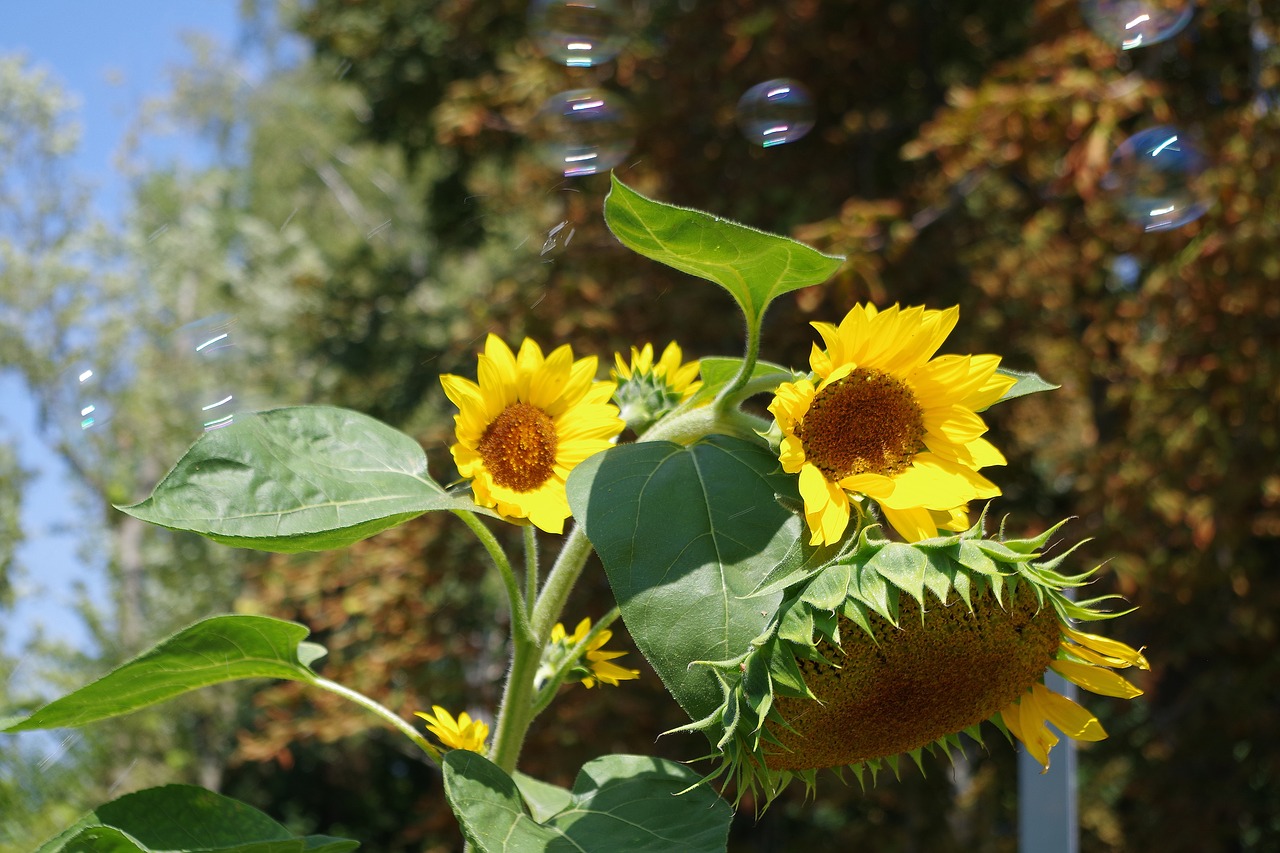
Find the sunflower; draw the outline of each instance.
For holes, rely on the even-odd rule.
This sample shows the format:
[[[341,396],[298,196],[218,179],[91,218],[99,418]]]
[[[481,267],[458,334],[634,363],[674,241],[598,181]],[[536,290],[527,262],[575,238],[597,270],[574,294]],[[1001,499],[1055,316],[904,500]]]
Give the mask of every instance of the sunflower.
[[[668,412],[689,399],[702,387],[702,382],[697,380],[700,368],[698,360],[682,363],[682,349],[673,341],[667,345],[657,363],[653,360],[654,353],[652,344],[647,343],[641,348],[632,347],[629,361],[624,359],[621,353],[615,353],[615,366],[612,376],[619,386],[616,395],[623,419],[637,432],[642,432]]]
[[[592,688],[597,682],[618,687],[620,681],[639,679],[639,670],[629,669],[616,665],[612,661],[625,655],[627,652],[609,651],[601,649],[612,639],[612,630],[604,629],[599,632],[588,643],[583,657],[588,674],[582,674],[581,681],[585,687]],[[573,634],[568,636],[562,623],[555,623],[550,638],[552,643],[557,644],[566,649],[571,648],[584,639],[590,632],[592,624],[590,618],[585,618],[578,623]]]
[[[1000,358],[993,355],[933,355],[958,321],[958,307],[940,311],[921,307],[877,309],[870,305],[853,307],[840,324],[814,323],[827,348],[813,346],[810,363],[814,378],[780,384],[770,408],[781,431],[780,459],[784,472],[797,473],[812,545],[835,544],[844,534],[850,518],[850,495],[875,499],[888,523],[908,542],[937,536],[939,530],[960,531],[969,527],[968,502],[1000,495],[1000,489],[977,472],[982,467],[1005,464],[1004,456],[983,437],[987,427],[976,413],[1000,399],[1016,380],[996,373]]]
[[[461,749],[483,754],[489,731],[488,725],[480,720],[472,720],[467,712],[461,712],[456,720],[446,709],[438,705],[432,707],[432,713],[414,712],[426,721],[427,730],[436,736],[445,747],[452,749]]]
[[[1097,718],[1072,700],[1051,690],[1043,684],[1035,683],[1017,700],[1001,711],[1001,718],[1007,728],[1048,771],[1049,752],[1059,740],[1045,724],[1050,722],[1064,734],[1076,740],[1093,741],[1104,739],[1107,735]],[[1141,691],[1111,669],[1134,666],[1147,671],[1150,666],[1141,652],[1115,640],[1094,634],[1084,633],[1063,624],[1059,658],[1050,664],[1050,668],[1074,684],[1095,693],[1127,699],[1141,695]]]
[[[850,770],[860,779],[887,766],[897,772],[902,755],[921,763],[925,751],[960,749],[960,733],[982,743],[981,723],[990,722],[1024,743],[1031,754],[1047,767],[1049,750],[1058,740],[1045,723],[1078,740],[1100,740],[1107,735],[1092,713],[1042,684],[1049,669],[1094,692],[1127,699],[1141,692],[1112,669],[1149,667],[1141,652],[1117,641],[1072,627],[1075,620],[1094,621],[1115,616],[1097,609],[1105,598],[1077,603],[1064,590],[1085,585],[1097,569],[1070,576],[1058,570],[1068,553],[1044,560],[1040,553],[1057,526],[1031,539],[986,539],[980,519],[969,531],[918,543],[889,542],[869,526],[831,563],[802,573],[785,588],[772,622],[742,657],[695,664],[710,668],[725,695],[721,707],[685,728],[705,731],[722,752],[718,775],[728,773],[741,795],[758,790],[770,801],[795,778],[812,788],[821,769]]]
[[[597,358],[589,357],[574,361],[571,347],[563,344],[545,357],[536,343],[525,338],[516,356],[497,336],[489,335],[478,363],[478,383],[459,376],[445,375],[440,378],[446,395],[461,411],[455,416],[456,442],[450,449],[460,475],[471,480],[475,502],[510,518],[527,519],[542,530],[560,534],[570,513],[565,490],[565,480],[574,467],[592,455],[609,447],[624,426],[616,407],[608,403],[616,387],[613,382],[596,382]]]

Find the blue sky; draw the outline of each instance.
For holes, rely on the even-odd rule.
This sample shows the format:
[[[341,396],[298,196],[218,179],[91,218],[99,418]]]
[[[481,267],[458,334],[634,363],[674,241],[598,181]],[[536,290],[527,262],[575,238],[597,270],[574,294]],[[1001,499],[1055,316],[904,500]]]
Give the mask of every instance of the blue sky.
[[[9,0],[0,5],[0,55],[24,54],[78,99],[83,145],[73,164],[76,172],[94,186],[97,212],[109,218],[120,215],[127,199],[127,185],[113,165],[125,134],[144,101],[166,93],[166,69],[183,62],[186,55],[181,36],[186,32],[203,32],[230,48],[238,37],[238,0]],[[76,550],[79,544],[66,530],[75,530],[80,509],[71,475],[36,433],[34,402],[19,379],[0,364],[0,437],[17,438],[24,465],[38,472],[24,500],[23,521],[27,539],[18,556],[26,574],[19,578],[19,602],[9,627],[7,644],[12,651],[40,624],[48,636],[81,645],[87,639],[73,612],[75,582],[96,584],[90,567]],[[201,158],[201,151],[191,140],[167,139],[159,152],[189,161]]]

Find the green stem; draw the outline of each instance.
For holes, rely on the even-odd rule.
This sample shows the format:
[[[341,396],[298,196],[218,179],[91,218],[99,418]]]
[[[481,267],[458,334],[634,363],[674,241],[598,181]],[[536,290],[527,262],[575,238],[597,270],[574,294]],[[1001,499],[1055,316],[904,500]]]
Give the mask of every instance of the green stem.
[[[548,575],[541,594],[534,605],[527,634],[513,633],[513,657],[500,706],[491,760],[508,773],[514,771],[529,728],[536,714],[534,681],[545,645],[555,622],[559,619],[565,603],[591,552],[591,544],[580,527],[574,526]]]
[[[751,377],[759,355],[761,322],[758,317],[754,322],[748,322],[746,349],[746,353],[738,373],[718,394],[712,407],[721,412],[727,411],[735,405],[735,395],[746,386]]]
[[[398,729],[417,745],[438,765],[442,754],[409,723],[376,701],[345,686],[319,676],[314,676],[313,684],[347,699],[367,709],[391,724]]]
[[[529,638],[528,604],[521,593],[509,559],[494,535],[479,519],[474,513],[464,510],[453,510],[454,514],[463,520],[486,549],[499,572],[508,596],[513,628],[513,636]]]
[[[536,600],[539,578],[539,555],[536,528],[530,525],[524,528],[524,535],[526,584],[525,601],[531,602]]]

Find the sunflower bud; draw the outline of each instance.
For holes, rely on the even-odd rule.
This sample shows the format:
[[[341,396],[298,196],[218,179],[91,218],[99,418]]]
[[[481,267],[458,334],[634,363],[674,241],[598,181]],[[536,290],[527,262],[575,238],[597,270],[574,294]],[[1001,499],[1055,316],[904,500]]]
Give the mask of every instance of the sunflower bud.
[[[652,344],[646,343],[640,350],[632,346],[630,362],[625,361],[620,353],[616,353],[613,379],[619,384],[614,398],[628,427],[638,434],[642,433],[658,420],[694,395],[702,383],[696,380],[699,370],[699,361],[681,363],[682,353],[678,344],[670,342],[658,362],[654,364]]]

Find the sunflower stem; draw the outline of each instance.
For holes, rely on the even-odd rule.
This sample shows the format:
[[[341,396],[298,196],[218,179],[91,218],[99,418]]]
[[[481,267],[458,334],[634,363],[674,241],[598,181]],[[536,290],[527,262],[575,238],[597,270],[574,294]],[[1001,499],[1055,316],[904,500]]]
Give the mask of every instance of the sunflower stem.
[[[491,760],[509,774],[514,771],[530,725],[540,708],[535,705],[534,681],[551,628],[559,618],[569,594],[581,573],[592,548],[580,526],[574,526],[547,577],[541,593],[532,607],[532,614],[525,633],[513,632],[514,652],[499,710]]]
[[[501,577],[508,596],[514,637],[531,639],[528,603],[521,593],[509,559],[494,535],[479,519],[474,513],[464,510],[453,510],[454,514],[464,521],[487,551]]]
[[[736,405],[735,395],[746,386],[751,377],[758,358],[760,345],[760,319],[758,318],[753,322],[748,322],[747,331],[746,352],[738,373],[734,377],[716,396],[713,406],[719,413],[725,413]]]
[[[367,696],[342,685],[319,676],[314,676],[312,683],[316,686],[343,697],[370,711],[385,720],[404,734],[419,747],[438,765],[441,760],[441,752],[437,749],[409,723],[384,706]]]
[[[539,553],[536,529],[531,525],[524,528],[525,565],[526,580],[525,602],[531,602],[536,600],[539,577]]]

